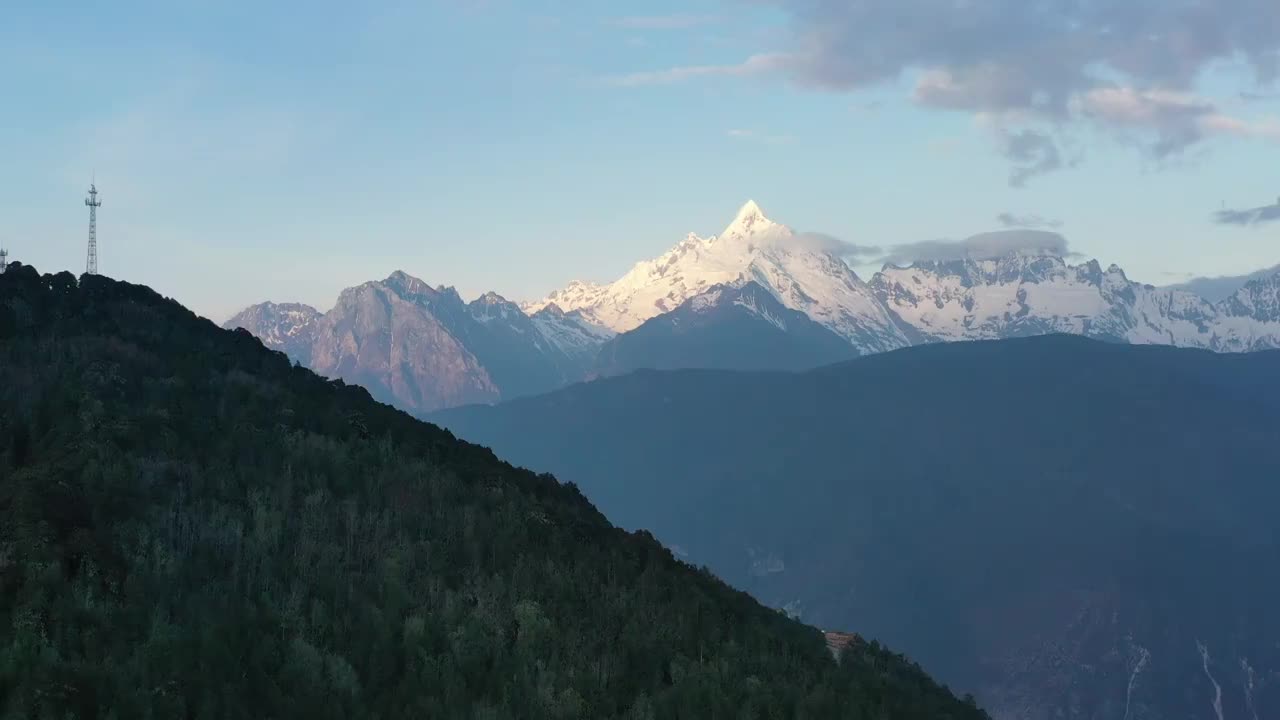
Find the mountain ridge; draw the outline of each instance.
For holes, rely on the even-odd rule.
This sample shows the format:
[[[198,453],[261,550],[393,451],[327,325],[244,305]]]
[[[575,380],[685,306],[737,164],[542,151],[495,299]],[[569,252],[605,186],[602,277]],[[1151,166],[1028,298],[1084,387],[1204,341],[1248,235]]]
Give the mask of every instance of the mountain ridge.
[[[244,326],[271,346],[324,373],[390,388],[382,395],[419,414],[454,404],[497,401],[543,392],[599,375],[644,366],[643,356],[664,367],[735,367],[730,350],[711,354],[712,339],[769,335],[762,325],[751,331],[730,313],[699,317],[702,342],[687,334],[677,343],[672,324],[688,302],[705,303],[723,288],[755,283],[788,312],[797,312],[844,339],[850,354],[873,354],[927,343],[995,339],[1064,332],[1118,342],[1207,348],[1219,352],[1245,352],[1280,347],[1280,272],[1252,278],[1214,304],[1179,288],[1161,288],[1131,280],[1121,268],[1091,260],[1073,266],[1057,252],[1066,246],[1059,235],[1041,232],[1029,250],[1008,249],[1026,243],[1026,231],[1005,231],[975,236],[969,253],[947,260],[919,261],[906,266],[886,264],[865,283],[840,256],[840,242],[775,223],[753,200],[745,204],[720,234],[706,238],[692,233],[658,258],[640,262],[612,284],[573,282],[537,301],[516,304],[491,291],[466,304],[452,287],[433,287],[399,270],[380,282],[424,315],[401,328],[421,335],[438,326],[438,342],[421,344],[423,353],[437,347],[441,359],[401,354],[391,363],[389,350],[361,358],[355,337],[336,339],[329,324],[316,336],[322,316],[271,304],[250,307],[224,326]],[[395,323],[390,318],[363,326],[369,348],[383,346]],[[781,346],[800,347],[807,340],[783,334]],[[778,365],[794,370],[812,365],[793,358]],[[660,345],[644,349],[646,337]],[[718,328],[717,318],[735,327]],[[820,351],[811,358],[834,356]],[[335,347],[346,343],[345,356]]]
[[[576,314],[549,311],[529,316],[497,293],[489,292],[466,304],[454,287],[433,286],[399,269],[383,280],[369,281],[343,291],[329,312],[281,309],[297,307],[266,303],[250,307],[224,323],[223,328],[244,327],[274,349],[281,350],[320,374],[367,386],[378,399],[417,413],[474,402],[491,402],[545,392],[581,378],[593,367],[598,346],[612,335],[589,325]]]

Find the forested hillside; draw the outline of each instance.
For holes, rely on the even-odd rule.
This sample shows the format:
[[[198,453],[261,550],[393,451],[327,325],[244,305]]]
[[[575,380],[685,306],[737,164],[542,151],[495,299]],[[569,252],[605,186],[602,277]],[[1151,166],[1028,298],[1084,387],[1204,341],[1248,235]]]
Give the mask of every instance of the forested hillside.
[[[488,452],[372,400],[364,390],[324,380],[266,349],[248,333],[224,331],[145,288],[93,276],[42,276],[17,264],[0,277],[0,613],[0,716],[7,718],[791,718],[982,718],[986,715],[933,683],[919,668],[873,643],[854,643],[835,664],[818,632],[770,611],[706,573],[678,562],[649,535],[614,528],[573,486],[511,467]]]

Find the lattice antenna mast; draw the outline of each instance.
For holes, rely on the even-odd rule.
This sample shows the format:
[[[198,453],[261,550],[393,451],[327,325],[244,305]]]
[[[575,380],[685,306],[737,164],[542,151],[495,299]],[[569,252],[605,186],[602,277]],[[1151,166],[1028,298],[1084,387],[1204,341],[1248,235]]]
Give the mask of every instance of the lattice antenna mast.
[[[86,273],[92,275],[98,274],[96,227],[96,211],[102,204],[97,196],[96,183],[91,183],[89,197],[85,199],[85,205],[90,208],[89,223],[89,230]]]
[[[0,275],[7,271],[7,263],[8,251],[0,247]]]

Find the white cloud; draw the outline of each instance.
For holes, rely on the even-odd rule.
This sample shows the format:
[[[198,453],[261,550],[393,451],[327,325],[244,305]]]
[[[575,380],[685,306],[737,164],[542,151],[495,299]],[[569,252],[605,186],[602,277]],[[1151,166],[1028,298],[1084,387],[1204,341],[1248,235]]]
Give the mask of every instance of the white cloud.
[[[611,84],[628,87],[668,84],[705,77],[740,77],[761,75],[778,71],[786,67],[790,59],[785,53],[765,53],[752,56],[740,64],[687,66],[675,67],[662,70],[639,72],[612,78]]]
[[[1280,222],[1280,199],[1275,204],[1241,210],[1233,209],[1225,209],[1216,213],[1214,217],[1217,223],[1225,225],[1234,225],[1248,227]]]
[[[907,266],[913,263],[932,261],[939,262],[966,259],[984,259],[1000,257],[1016,252],[1039,254],[1067,257],[1072,255],[1065,237],[1055,232],[1026,229],[1016,229],[979,234],[964,240],[942,240],[924,241],[893,246],[880,260],[884,264]]]
[[[610,22],[613,26],[634,30],[678,30],[689,29],[714,23],[717,18],[707,15],[675,14],[669,15],[643,16],[631,16],[619,18]]]
[[[1094,89],[1080,96],[1076,102],[1081,114],[1113,128],[1135,129],[1157,138],[1151,149],[1156,156],[1174,154],[1209,136],[1221,135],[1260,140],[1280,140],[1280,124],[1273,120],[1254,122],[1224,114],[1213,102],[1186,92],[1176,92],[1160,90],[1140,91],[1127,87],[1108,87]]]
[[[1245,119],[1226,113],[1217,101],[1194,93],[1209,68],[1225,64],[1244,68],[1238,87],[1227,88],[1233,98],[1263,96],[1280,80],[1280,3],[1273,0],[1216,0],[1212,2],[1029,0],[751,0],[778,8],[792,20],[781,52],[752,56],[740,64],[679,67],[624,76],[619,85],[670,83],[709,77],[746,77],[777,72],[804,86],[835,92],[850,92],[893,83],[905,76],[914,79],[913,99],[920,107],[971,113],[985,121],[1000,149],[1016,163],[1010,179],[1014,186],[1073,163],[1061,148],[1083,130],[1099,130],[1161,159],[1179,154],[1209,138],[1219,136],[1259,141],[1280,141],[1280,118]]]
[[[997,220],[1003,227],[1011,229],[1056,229],[1062,227],[1063,221],[1044,217],[1037,214],[1028,214],[1022,215],[1006,212],[998,215]]]

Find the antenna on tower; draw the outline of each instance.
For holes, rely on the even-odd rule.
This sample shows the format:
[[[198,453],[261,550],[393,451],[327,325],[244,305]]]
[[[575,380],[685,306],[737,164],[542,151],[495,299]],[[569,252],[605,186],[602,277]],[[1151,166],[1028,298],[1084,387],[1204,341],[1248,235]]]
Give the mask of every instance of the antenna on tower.
[[[0,248],[0,274],[4,274],[7,269],[7,263],[8,251],[3,248]]]
[[[89,223],[89,230],[86,273],[90,275],[98,274],[96,227],[96,211],[102,204],[97,196],[96,183],[96,170],[89,192],[89,197],[85,199],[85,205],[90,208]]]

